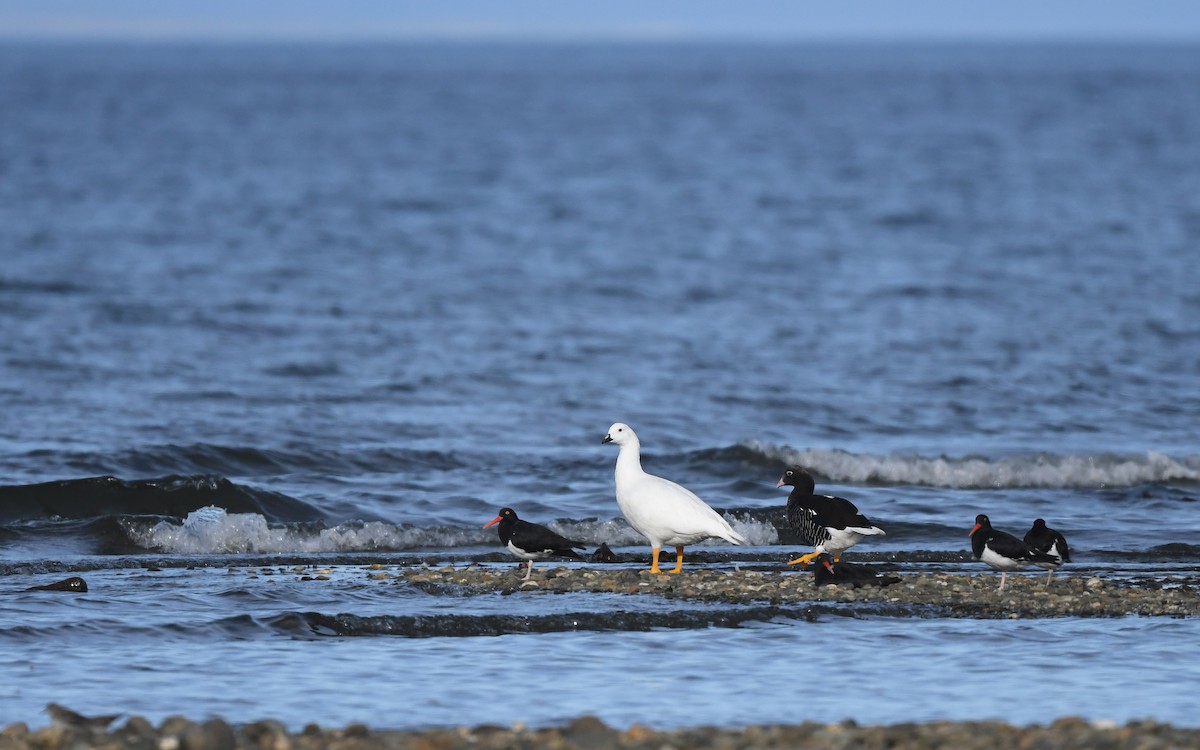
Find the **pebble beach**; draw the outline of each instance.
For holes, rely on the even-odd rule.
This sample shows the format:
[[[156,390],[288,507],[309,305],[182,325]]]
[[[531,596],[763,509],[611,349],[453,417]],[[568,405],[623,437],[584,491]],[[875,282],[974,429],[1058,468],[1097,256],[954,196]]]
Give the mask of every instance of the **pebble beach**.
[[[734,729],[704,727],[662,732],[638,725],[620,731],[593,717],[583,716],[561,727],[531,729],[518,725],[510,727],[484,726],[415,731],[378,731],[360,724],[329,730],[313,724],[291,734],[281,724],[267,719],[235,728],[220,718],[197,722],[173,716],[156,727],[139,716],[112,730],[54,725],[32,731],[24,724],[13,724],[0,731],[0,750],[64,750],[68,748],[99,748],[114,750],[451,750],[462,748],[481,750],[523,749],[528,750],[641,750],[769,748],[867,748],[983,750],[1082,748],[1101,750],[1112,748],[1146,750],[1200,747],[1200,729],[1179,728],[1150,721],[1131,722],[1120,726],[1068,717],[1043,726],[1020,727],[1000,722],[939,722],[860,727],[852,721],[833,724],[763,725]]]
[[[371,571],[367,574],[379,580],[403,580],[430,587],[454,587],[518,595],[530,592],[599,592],[635,595],[643,594],[737,604],[784,604],[805,603],[858,605],[865,614],[896,616],[976,618],[1119,617],[1130,615],[1182,617],[1200,615],[1200,596],[1194,576],[1121,581],[1091,576],[1060,577],[1046,584],[1044,576],[1009,576],[1005,589],[1000,591],[997,575],[983,574],[918,573],[893,576],[899,580],[889,585],[816,585],[813,576],[797,572],[691,570],[682,575],[653,576],[636,570],[607,571],[591,569],[539,568],[530,581],[522,581],[515,571],[475,567],[416,570]]]

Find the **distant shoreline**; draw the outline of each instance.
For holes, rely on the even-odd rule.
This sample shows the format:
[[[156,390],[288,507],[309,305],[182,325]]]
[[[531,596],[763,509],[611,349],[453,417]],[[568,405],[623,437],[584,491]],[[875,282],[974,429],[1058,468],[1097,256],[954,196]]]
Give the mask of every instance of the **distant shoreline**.
[[[451,749],[527,748],[533,750],[566,748],[646,750],[674,747],[702,750],[707,748],[858,747],[987,749],[1108,747],[1173,748],[1200,748],[1200,728],[1183,728],[1148,720],[1118,724],[1103,721],[1091,722],[1075,717],[1061,718],[1045,726],[1034,725],[1023,727],[995,721],[938,721],[861,727],[852,721],[830,724],[811,722],[793,725],[758,725],[729,729],[702,726],[664,731],[637,725],[618,730],[588,715],[558,727],[531,729],[518,724],[509,727],[487,726],[430,729],[415,731],[376,730],[360,724],[328,730],[311,723],[299,732],[290,732],[277,721],[265,720],[234,727],[219,717],[197,723],[181,717],[166,718],[158,728],[139,716],[112,730],[60,724],[32,730],[23,723],[11,724],[0,731],[0,750],[59,750],[86,747],[174,750],[234,750],[238,748],[262,748],[272,750],[317,750],[325,748],[354,748],[362,750],[410,748]]]

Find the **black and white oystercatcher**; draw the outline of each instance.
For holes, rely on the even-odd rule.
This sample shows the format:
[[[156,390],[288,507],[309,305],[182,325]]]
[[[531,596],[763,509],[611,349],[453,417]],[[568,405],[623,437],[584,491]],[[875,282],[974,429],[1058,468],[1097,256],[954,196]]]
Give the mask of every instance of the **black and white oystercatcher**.
[[[584,548],[584,544],[566,538],[544,526],[519,519],[513,508],[505,507],[500,510],[498,516],[484,526],[485,529],[497,524],[499,539],[513,556],[527,563],[527,572],[522,580],[529,580],[532,572],[532,565],[535,560],[543,560],[555,557],[582,559],[572,548]]]
[[[643,471],[640,458],[640,441],[632,429],[624,423],[613,423],[602,444],[612,443],[620,447],[615,467],[615,497],[619,507],[630,526],[648,539],[652,548],[652,565],[649,573],[658,574],[663,572],[658,565],[662,545],[673,545],[676,550],[676,565],[669,573],[677,574],[682,571],[684,547],[709,538],[721,538],[737,546],[747,541],[723,517],[691,491],[674,482]]]
[[[1036,551],[1055,558],[1055,562],[1036,563],[1041,567],[1048,569],[1047,584],[1049,584],[1055,570],[1062,564],[1070,561],[1069,547],[1065,538],[1061,533],[1047,526],[1044,519],[1038,518],[1034,522],[1031,528],[1024,536],[1024,542]]]
[[[1003,591],[1007,571],[1022,568],[1032,564],[1039,564],[1051,562],[1055,559],[1033,549],[1023,541],[1005,532],[994,529],[987,515],[981,514],[976,517],[974,526],[969,535],[972,541],[972,550],[975,557],[993,569],[1001,572],[1001,582],[998,590]]]
[[[823,553],[831,554],[835,562],[839,560],[842,553],[863,539],[872,536],[884,536],[885,532],[860,513],[854,504],[844,498],[814,494],[815,482],[810,473],[802,467],[795,466],[786,468],[776,487],[793,486],[787,502],[786,514],[788,522],[804,542],[814,546],[814,551],[790,561],[788,565],[797,564],[805,567]]]
[[[814,580],[816,586],[833,585],[847,586],[855,589],[865,586],[872,586],[883,587],[901,582],[900,576],[884,574],[866,566],[854,565],[847,563],[835,563],[828,553],[821,553],[814,561]]]

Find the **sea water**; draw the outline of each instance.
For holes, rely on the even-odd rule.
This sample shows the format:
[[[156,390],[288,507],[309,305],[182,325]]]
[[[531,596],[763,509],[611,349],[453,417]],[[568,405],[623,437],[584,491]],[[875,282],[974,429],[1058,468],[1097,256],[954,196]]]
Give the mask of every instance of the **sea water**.
[[[168,714],[394,727],[517,722],[546,725],[588,712],[616,725],[982,718],[1041,723],[1062,715],[1195,723],[1178,690],[1198,677],[1177,649],[1196,638],[1194,621],[1147,618],[1019,621],[923,620],[733,607],[730,622],[705,605],[611,596],[434,596],[368,580],[370,564],[514,565],[485,524],[502,505],[590,544],[644,557],[645,542],[623,522],[612,496],[613,449],[600,441],[615,420],[638,430],[646,469],[690,486],[748,538],[747,548],[701,544],[694,565],[778,567],[802,547],[783,519],[782,467],[800,462],[889,532],[852,552],[914,573],[931,567],[986,574],[966,553],[976,513],[1018,536],[1039,516],[1071,539],[1075,561],[1059,575],[1162,576],[1196,573],[1200,340],[1200,51],[1195,46],[562,44],[252,45],[0,44],[0,634],[0,721],[44,722],[50,700],[90,713]],[[24,591],[69,575],[87,578],[85,595]]]

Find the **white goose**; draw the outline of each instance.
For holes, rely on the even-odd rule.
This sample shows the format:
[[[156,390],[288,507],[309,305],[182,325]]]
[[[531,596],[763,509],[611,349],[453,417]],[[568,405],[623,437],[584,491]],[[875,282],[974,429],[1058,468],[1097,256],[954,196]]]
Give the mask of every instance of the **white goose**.
[[[675,545],[677,556],[676,566],[670,573],[681,573],[685,546],[716,536],[734,544],[743,544],[746,540],[731,528],[728,522],[692,492],[672,481],[644,472],[640,459],[640,443],[634,431],[626,424],[614,423],[602,443],[615,443],[619,448],[615,471],[615,494],[618,505],[629,524],[648,539],[652,547],[652,573],[662,573],[659,567],[659,556],[662,545]]]

